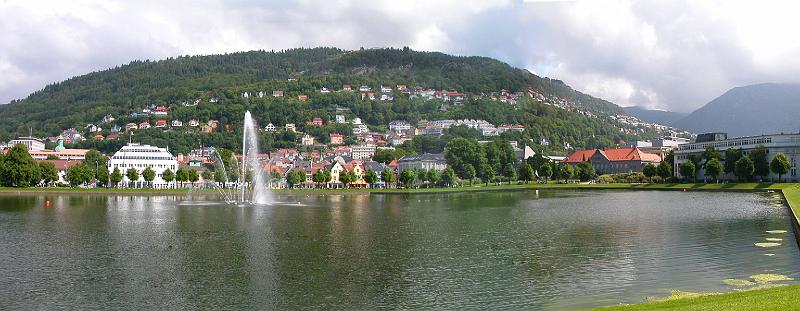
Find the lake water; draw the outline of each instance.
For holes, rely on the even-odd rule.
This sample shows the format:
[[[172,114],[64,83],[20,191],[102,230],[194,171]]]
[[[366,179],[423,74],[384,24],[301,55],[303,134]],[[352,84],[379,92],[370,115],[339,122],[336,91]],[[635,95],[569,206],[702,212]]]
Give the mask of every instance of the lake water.
[[[649,297],[666,297],[673,290],[697,292],[728,292],[736,289],[723,281],[730,278],[743,279],[762,273],[780,274],[800,279],[800,255],[786,208],[770,194],[637,191],[592,191],[580,192],[530,191],[423,195],[279,195],[278,199],[295,205],[237,207],[198,203],[180,203],[180,196],[70,195],[0,195],[0,309],[496,309],[574,309],[622,303],[638,303]],[[765,248],[754,246],[770,237],[781,245]],[[783,233],[766,233],[771,230],[787,230]]]

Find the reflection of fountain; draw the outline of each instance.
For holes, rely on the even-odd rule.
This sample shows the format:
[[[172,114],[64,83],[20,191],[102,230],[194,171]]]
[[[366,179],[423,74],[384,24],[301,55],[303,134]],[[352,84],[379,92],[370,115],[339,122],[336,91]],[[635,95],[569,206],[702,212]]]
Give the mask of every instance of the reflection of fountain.
[[[260,165],[258,157],[258,128],[249,111],[247,111],[245,115],[243,131],[242,154],[241,167],[235,156],[231,157],[232,164],[236,171],[234,176],[229,176],[222,157],[218,152],[215,152],[216,157],[215,174],[222,174],[221,178],[216,179],[223,181],[221,186],[215,182],[207,182],[207,184],[216,189],[226,202],[234,204],[243,204],[247,203],[256,204],[268,204],[272,203],[272,198],[265,181],[264,173]],[[248,176],[252,176],[252,181],[249,180]],[[229,178],[234,177],[235,181]],[[232,182],[233,186],[229,186]]]

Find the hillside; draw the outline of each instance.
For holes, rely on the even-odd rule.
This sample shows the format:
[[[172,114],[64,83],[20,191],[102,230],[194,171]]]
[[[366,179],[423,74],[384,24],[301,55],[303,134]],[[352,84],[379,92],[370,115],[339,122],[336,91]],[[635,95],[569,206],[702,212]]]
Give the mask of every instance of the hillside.
[[[195,132],[152,130],[137,131],[137,140],[163,145],[167,143],[180,151],[201,143],[236,147],[236,132],[245,110],[251,110],[261,125],[271,122],[279,126],[294,122],[305,132],[305,122],[316,116],[331,121],[336,113],[346,114],[347,119],[360,116],[372,130],[385,130],[389,121],[398,119],[411,121],[445,119],[484,119],[495,124],[520,123],[526,126],[525,138],[540,141],[542,137],[558,147],[568,143],[576,147],[608,146],[618,139],[630,140],[638,135],[652,136],[657,134],[649,129],[638,129],[612,121],[606,116],[624,113],[621,108],[609,102],[575,91],[561,81],[543,78],[493,59],[482,57],[461,57],[432,52],[419,52],[406,49],[373,49],[348,51],[332,48],[315,48],[281,51],[254,51],[220,55],[178,57],[157,61],[139,61],[107,70],[90,73],[47,86],[23,99],[0,106],[0,140],[27,134],[30,128],[37,137],[53,136],[68,128],[82,129],[88,123],[98,123],[103,116],[111,113],[117,120],[112,124],[105,124],[106,129],[113,125],[122,126],[144,120],[154,123],[161,118],[150,115],[136,115],[144,109],[165,106],[170,110],[167,120],[218,120],[223,130],[202,136]],[[364,100],[356,89],[363,84],[378,92],[382,86],[405,85],[433,90],[449,90],[468,94],[467,100],[456,105],[437,99],[429,101],[394,90],[390,93],[393,101]],[[288,147],[294,144],[294,137],[275,137],[273,147]],[[97,142],[93,147],[112,149],[121,143]],[[351,84],[356,92],[339,92],[345,84]],[[280,89],[285,97],[268,96]],[[299,100],[300,95],[307,95],[309,99]],[[334,126],[327,131],[343,130]],[[322,93],[323,88],[334,91]],[[266,96],[256,96],[260,91]]]
[[[787,132],[797,132],[800,128],[800,121],[797,117],[800,113],[800,84],[783,84],[767,83],[733,88],[684,118],[675,122],[675,126],[700,133],[705,132],[727,132],[731,136],[740,136]]]
[[[677,121],[689,115],[687,113],[673,112],[669,111],[657,110],[652,110],[637,106],[633,106],[631,107],[623,107],[624,111],[629,115],[640,119],[644,121],[660,124],[671,126]]]

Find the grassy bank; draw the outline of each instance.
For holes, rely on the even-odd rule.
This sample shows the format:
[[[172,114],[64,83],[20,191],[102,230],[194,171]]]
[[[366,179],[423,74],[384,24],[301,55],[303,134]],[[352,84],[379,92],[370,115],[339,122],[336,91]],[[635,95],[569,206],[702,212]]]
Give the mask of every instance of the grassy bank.
[[[680,299],[635,305],[617,306],[613,307],[599,308],[594,310],[612,311],[619,310],[639,311],[650,310],[701,310],[710,311],[721,310],[796,310],[800,309],[798,302],[800,299],[800,285],[791,285],[767,289],[738,292],[729,294],[703,296],[695,298]]]

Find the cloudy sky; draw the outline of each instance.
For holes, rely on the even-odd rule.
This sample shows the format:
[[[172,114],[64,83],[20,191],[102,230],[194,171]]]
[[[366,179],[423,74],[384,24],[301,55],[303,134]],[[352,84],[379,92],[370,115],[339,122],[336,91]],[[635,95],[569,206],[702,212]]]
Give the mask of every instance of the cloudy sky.
[[[409,46],[414,49],[493,57],[543,76],[561,79],[577,89],[624,106],[637,105],[677,111],[692,111],[732,87],[763,82],[800,82],[800,17],[800,1],[738,1],[668,0],[658,1],[592,0],[392,1],[327,0],[313,1],[200,0],[196,1],[70,1],[0,0],[0,104],[24,96],[49,84],[74,76],[127,63],[136,59],[156,59],[189,54],[212,54],[255,49],[276,50],[294,47],[334,46],[346,49],[365,47]]]

